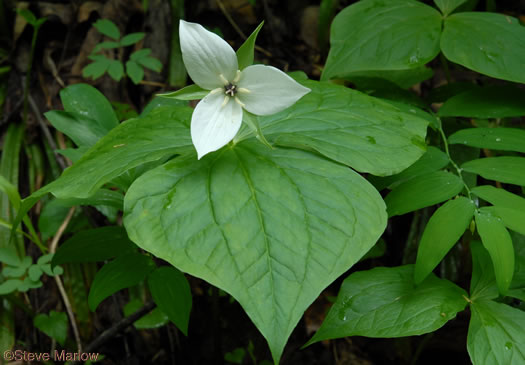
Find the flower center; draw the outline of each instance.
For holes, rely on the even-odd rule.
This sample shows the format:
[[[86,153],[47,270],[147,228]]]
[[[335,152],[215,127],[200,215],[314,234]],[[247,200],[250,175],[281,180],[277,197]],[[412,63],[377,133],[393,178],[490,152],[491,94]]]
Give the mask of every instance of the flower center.
[[[229,97],[234,97],[237,92],[238,92],[237,87],[237,86],[231,83],[228,83],[228,84],[224,86],[225,94],[231,96]]]

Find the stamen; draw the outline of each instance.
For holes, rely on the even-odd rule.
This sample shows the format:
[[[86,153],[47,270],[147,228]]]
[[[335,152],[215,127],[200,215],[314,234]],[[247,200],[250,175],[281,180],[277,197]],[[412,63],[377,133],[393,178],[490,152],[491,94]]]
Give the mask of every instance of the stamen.
[[[226,95],[221,106],[221,108],[224,108],[227,104],[229,100],[229,97]]]
[[[222,92],[223,89],[221,88],[217,88],[212,90],[211,89],[210,94],[216,94],[220,92]]]
[[[250,93],[252,92],[248,89],[244,88],[238,88],[237,91],[241,93]]]
[[[237,102],[240,106],[244,108],[245,106],[245,104],[240,101],[238,97],[234,97],[235,102]]]
[[[224,85],[228,85],[229,83],[227,79],[225,78],[223,74],[219,74],[219,78],[220,78]]]
[[[233,83],[237,83],[240,79],[241,75],[241,71],[239,70],[238,69],[235,77],[233,80]]]

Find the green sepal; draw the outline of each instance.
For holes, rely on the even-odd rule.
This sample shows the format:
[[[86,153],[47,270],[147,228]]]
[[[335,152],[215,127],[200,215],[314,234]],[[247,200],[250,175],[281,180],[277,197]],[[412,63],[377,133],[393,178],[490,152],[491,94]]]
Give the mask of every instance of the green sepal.
[[[247,67],[253,64],[254,60],[254,52],[255,42],[258,34],[260,30],[264,24],[263,20],[259,25],[246,40],[236,52],[238,61],[239,70],[242,70]]]
[[[180,100],[196,100],[204,98],[210,91],[206,90],[195,84],[184,87],[174,92],[167,93],[163,94],[156,94],[159,96],[168,98],[172,98]]]

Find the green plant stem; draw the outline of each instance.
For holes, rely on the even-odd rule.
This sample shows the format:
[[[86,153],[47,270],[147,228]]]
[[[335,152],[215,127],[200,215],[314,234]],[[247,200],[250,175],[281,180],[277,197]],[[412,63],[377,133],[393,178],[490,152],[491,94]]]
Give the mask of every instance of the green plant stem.
[[[467,192],[468,198],[472,200],[471,193],[471,192],[462,175],[462,169],[455,163],[450,154],[449,148],[446,136],[443,130],[441,121],[438,117],[439,123],[439,127],[438,129],[442,138],[444,144],[445,150],[445,152],[451,164],[455,169],[463,184]]]
[[[36,47],[36,42],[38,34],[39,27],[34,27],[31,45],[30,55],[27,69],[25,82],[24,95],[23,118],[25,124],[27,120],[28,106],[28,101],[30,82],[31,76],[32,66],[34,55],[34,51]]]

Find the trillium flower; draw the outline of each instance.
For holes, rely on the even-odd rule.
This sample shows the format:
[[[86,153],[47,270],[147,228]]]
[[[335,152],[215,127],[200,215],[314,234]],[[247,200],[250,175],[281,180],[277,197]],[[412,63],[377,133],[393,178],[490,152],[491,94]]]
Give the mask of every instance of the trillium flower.
[[[237,56],[235,52],[226,41],[198,24],[187,22],[181,20],[179,31],[183,61],[190,77],[199,87],[210,91],[198,104],[193,113],[191,123],[191,133],[192,141],[197,151],[199,159],[207,153],[218,150],[232,140],[240,129],[243,118],[243,109],[256,115],[270,115],[285,109],[293,104],[310,91],[281,71],[271,66],[259,65],[251,65],[239,71]]]

